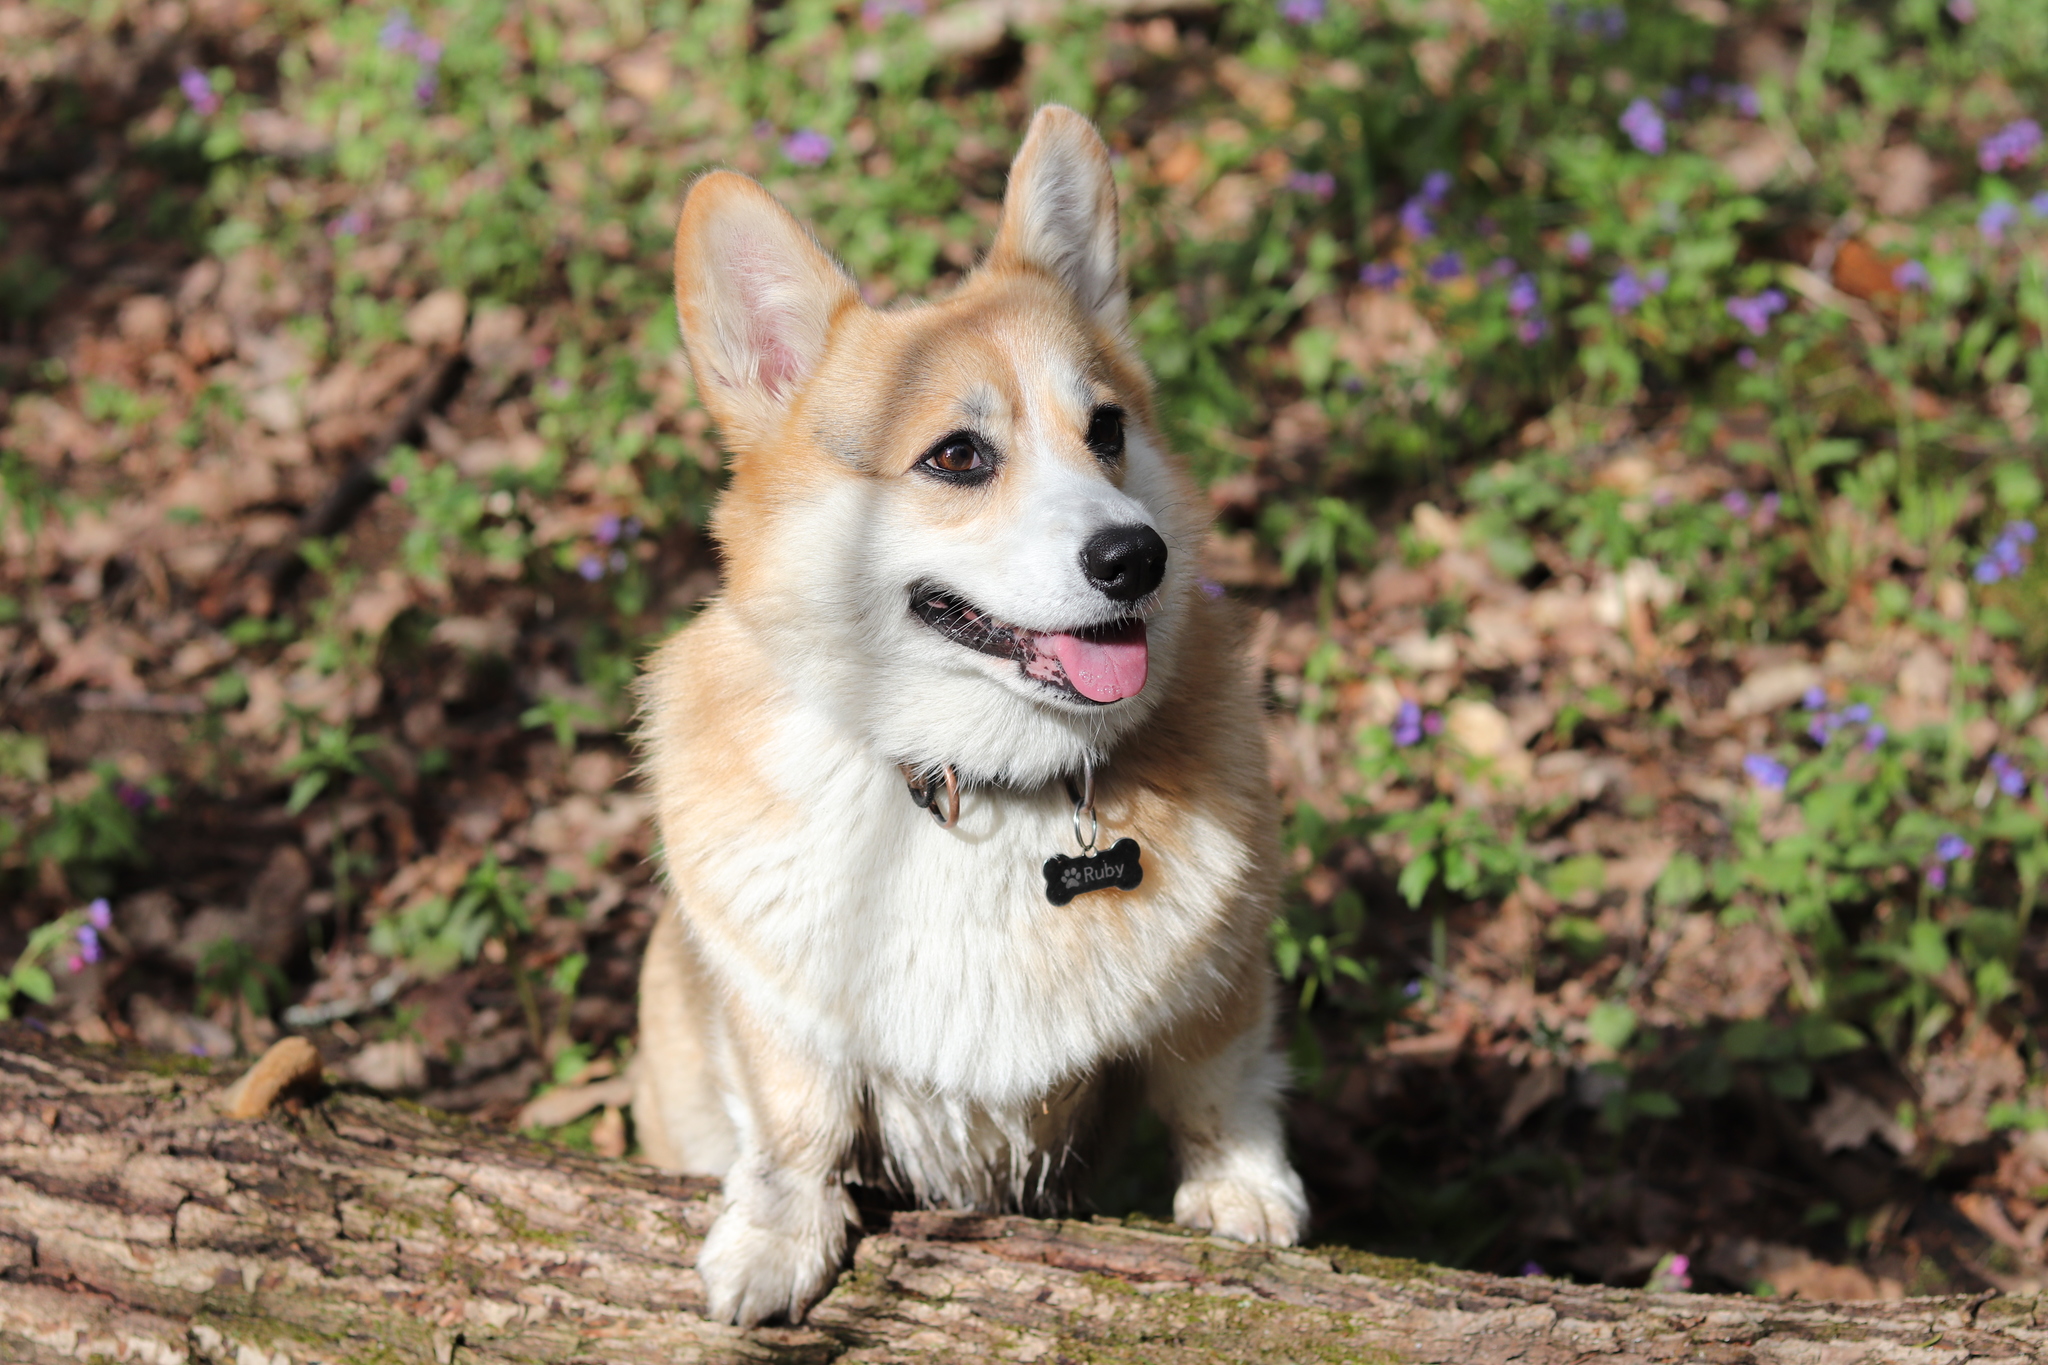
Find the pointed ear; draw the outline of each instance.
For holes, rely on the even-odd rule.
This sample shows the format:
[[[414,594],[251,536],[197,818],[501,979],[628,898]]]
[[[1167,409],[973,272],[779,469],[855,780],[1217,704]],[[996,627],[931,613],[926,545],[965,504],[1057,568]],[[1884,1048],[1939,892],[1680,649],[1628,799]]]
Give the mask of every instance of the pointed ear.
[[[675,283],[679,322],[700,398],[731,442],[746,446],[772,437],[795,397],[823,357],[834,321],[845,307],[859,305],[854,283],[781,204],[753,180],[733,172],[715,172],[697,181],[687,195],[675,239]]]
[[[1119,228],[1117,196],[1107,147],[1091,122],[1070,108],[1049,104],[1038,111],[1012,167],[995,243],[986,264],[991,269],[1036,269],[1064,283],[1098,324],[1113,333],[1123,330],[1127,300],[1119,256]]]

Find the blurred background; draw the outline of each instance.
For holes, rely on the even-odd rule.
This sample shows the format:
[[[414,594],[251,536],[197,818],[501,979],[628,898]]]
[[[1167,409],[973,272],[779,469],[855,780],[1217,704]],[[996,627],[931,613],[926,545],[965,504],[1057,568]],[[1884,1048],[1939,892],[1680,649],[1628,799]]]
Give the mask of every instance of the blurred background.
[[[1497,1270],[1669,1287],[1848,1297],[2048,1284],[2048,1099],[2040,1057],[2048,933],[2032,916],[2048,854],[2047,600],[2035,555],[2048,391],[2048,9],[2034,0],[1683,0],[1605,5],[1514,0],[473,0],[410,10],[316,0],[0,0],[0,1010],[47,1031],[229,1067],[285,1030],[305,1033],[349,1082],[621,1156],[637,956],[660,904],[628,740],[636,658],[718,589],[704,526],[721,459],[677,349],[668,240],[686,177],[716,164],[756,174],[848,262],[875,303],[947,289],[988,243],[1009,158],[1036,103],[1063,100],[1096,117],[1117,156],[1138,342],[1216,513],[1206,573],[1242,604],[1271,689],[1272,769],[1295,869],[1274,943],[1299,1084],[1292,1129],[1326,1242]],[[1158,1134],[1144,1129],[1096,1194],[1105,1213],[1167,1211]]]

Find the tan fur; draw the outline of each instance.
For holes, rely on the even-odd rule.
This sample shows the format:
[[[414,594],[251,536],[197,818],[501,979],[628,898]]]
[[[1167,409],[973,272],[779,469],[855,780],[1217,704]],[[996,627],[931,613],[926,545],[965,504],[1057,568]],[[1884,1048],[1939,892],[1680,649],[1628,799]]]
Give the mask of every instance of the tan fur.
[[[837,1273],[856,1179],[919,1199],[995,1207],[1052,1203],[1083,1172],[1091,1131],[1139,1085],[1167,1123],[1184,1173],[1175,1216],[1232,1236],[1292,1241],[1303,1223],[1300,1188],[1281,1151],[1266,935],[1281,870],[1258,708],[1231,613],[1196,589],[1204,501],[1152,428],[1149,384],[1126,336],[1108,156],[1086,120],[1049,107],[1020,151],[996,244],[986,265],[945,300],[882,313],[863,307],[841,271],[757,184],[722,172],[693,187],[676,234],[678,311],[701,394],[729,443],[734,475],[713,522],[726,557],[726,594],[652,656],[643,685],[645,763],[677,916],[657,929],[644,971],[635,1117],[648,1156],[666,1167],[726,1177],[727,1204],[700,1259],[713,1315],[745,1323],[801,1314]],[[1143,517],[1168,543],[1167,576],[1150,608],[1150,675],[1141,693],[1101,707],[1063,701],[916,623],[907,610],[917,564],[966,576],[1031,630],[1060,631],[1103,601],[1082,580],[1073,546],[1099,521]],[[1037,863],[1074,847],[1064,781],[1092,756],[1104,843],[1128,833],[1143,845],[1144,883],[1049,905]],[[980,488],[951,487],[916,468],[933,443],[959,429],[979,430],[1003,455],[998,476]],[[954,764],[966,784],[960,828],[944,831],[908,802],[898,764]],[[1094,404],[1121,404],[1132,443],[1122,464],[1107,467],[1081,442]]]

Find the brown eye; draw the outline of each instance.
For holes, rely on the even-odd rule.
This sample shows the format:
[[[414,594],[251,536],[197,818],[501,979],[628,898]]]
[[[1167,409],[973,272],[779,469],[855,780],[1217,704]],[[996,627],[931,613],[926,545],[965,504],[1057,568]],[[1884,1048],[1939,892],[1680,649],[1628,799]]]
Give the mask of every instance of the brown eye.
[[[930,449],[919,462],[919,468],[949,482],[969,484],[980,483],[993,473],[994,462],[984,442],[971,432],[954,432],[943,438]]]
[[[1110,404],[1098,407],[1091,416],[1086,442],[1091,451],[1104,462],[1114,462],[1121,459],[1125,450],[1124,413],[1120,407]]]

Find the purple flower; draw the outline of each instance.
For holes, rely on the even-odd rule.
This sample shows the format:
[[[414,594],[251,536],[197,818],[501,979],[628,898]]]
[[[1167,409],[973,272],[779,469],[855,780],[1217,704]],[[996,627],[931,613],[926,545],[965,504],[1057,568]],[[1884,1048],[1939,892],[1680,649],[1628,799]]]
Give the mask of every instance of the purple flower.
[[[1809,724],[1807,732],[1815,744],[1825,747],[1843,724],[1843,718],[1836,713],[1824,712],[1814,717]]]
[[[1782,496],[1773,491],[1766,494],[1760,499],[1755,523],[1758,529],[1767,530],[1774,524],[1782,505]],[[1752,363],[1755,358],[1752,351]]]
[[[1872,718],[1872,710],[1867,704],[1857,703],[1844,708],[1841,714],[1844,721],[1856,724],[1867,724]]]
[[[821,166],[832,154],[835,144],[831,137],[811,129],[802,129],[790,135],[782,144],[782,152],[787,159],[796,164],[806,166]]]
[[[604,562],[594,554],[586,554],[579,560],[578,573],[585,581],[594,583],[603,577],[605,570]]]
[[[891,16],[900,15],[919,16],[925,12],[924,0],[864,0],[862,7],[862,20],[864,27],[871,31],[880,30]]]
[[[1403,230],[1412,237],[1420,239],[1434,235],[1434,225],[1428,206],[1420,196],[1408,199],[1399,211],[1399,221]]]
[[[132,811],[141,812],[148,809],[154,803],[150,792],[132,783],[123,781],[117,784],[115,790],[117,798]]]
[[[1927,290],[1930,286],[1930,276],[1924,264],[1919,260],[1913,259],[1900,263],[1892,273],[1893,284],[1901,290]]]
[[[1360,274],[1360,281],[1369,287],[1382,290],[1391,288],[1401,280],[1403,271],[1400,266],[1392,262],[1380,261],[1371,263],[1362,268]]]
[[[94,899],[88,906],[86,912],[88,922],[95,929],[103,932],[111,928],[112,916],[109,901],[103,897]]]
[[[1390,728],[1391,735],[1397,745],[1408,747],[1420,742],[1424,735],[1436,736],[1442,733],[1444,722],[1440,713],[1423,711],[1420,705],[1410,700],[1402,703]]]
[[[2001,753],[1994,753],[1989,759],[1989,769],[1999,789],[2007,796],[2018,798],[2026,792],[2028,785],[2026,777],[2012,760]]]
[[[2002,241],[2006,232],[2018,219],[2018,210],[2011,201],[1997,200],[1986,206],[1980,213],[1977,220],[1977,228],[1985,238],[1995,243]]]
[[[1960,24],[1967,24],[1974,21],[1977,16],[1977,7],[1976,0],[1949,0],[1946,9],[1950,16]]]
[[[1869,726],[1866,732],[1864,740],[1864,749],[1874,752],[1882,746],[1888,736],[1888,727],[1882,723],[1876,723]]]
[[[1638,151],[1660,156],[1666,149],[1666,125],[1663,117],[1648,99],[1638,98],[1629,105],[1619,120],[1619,126]]]
[[[74,955],[68,960],[67,970],[74,975],[83,971],[87,964],[82,955]]]
[[[331,240],[361,235],[368,227],[367,215],[361,209],[351,209],[328,223],[326,231]]]
[[[1516,277],[1507,292],[1507,304],[1510,314],[1518,318],[1527,316],[1539,308],[1541,300],[1538,286],[1532,274],[1524,273]]]
[[[1750,501],[1746,493],[1739,489],[1726,492],[1721,499],[1721,503],[1726,510],[1739,517],[1747,516],[1751,509]]]
[[[1947,873],[1945,868],[1939,865],[1929,865],[1925,871],[1925,882],[1930,888],[1938,890],[1945,888],[1947,884]]]
[[[1788,770],[1782,762],[1762,754],[1751,754],[1744,759],[1743,768],[1746,774],[1761,787],[1773,791],[1784,791],[1788,777]]]
[[[1517,274],[1518,267],[1515,262],[1507,258],[1501,258],[1496,260],[1488,267],[1486,273],[1488,278],[1495,281],[1507,280]]]
[[[1650,297],[1662,293],[1668,286],[1669,272],[1660,268],[1640,277],[1630,268],[1623,268],[1616,276],[1610,287],[1610,306],[1616,316],[1632,312]]]
[[[1754,296],[1737,296],[1728,300],[1725,306],[1728,313],[1754,336],[1761,337],[1767,333],[1771,318],[1789,306],[1786,296],[1774,287]]]
[[[1760,114],[1760,101],[1754,89],[1746,84],[1731,84],[1723,87],[1720,93],[1723,101],[1733,106],[1742,117],[1757,118]]]
[[[1449,172],[1436,169],[1425,176],[1419,196],[1426,204],[1433,208],[1441,207],[1453,185],[1453,178]]]
[[[606,514],[600,518],[592,535],[599,545],[610,546],[620,539],[623,523],[616,514]]]
[[[1327,171],[1317,172],[1304,172],[1296,171],[1289,176],[1287,183],[1291,190],[1310,195],[1326,203],[1334,196],[1335,180],[1333,173]]]
[[[1801,700],[1802,706],[1808,710],[1818,710],[1826,706],[1827,700],[1827,694],[1823,687],[1816,685],[1806,690],[1803,694]]]
[[[2036,194],[2029,201],[2028,207],[2034,217],[2048,217],[2048,190]]]
[[[87,963],[94,963],[100,960],[102,952],[99,934],[96,928],[90,924],[80,924],[75,931],[75,940],[78,946],[77,956]]]
[[[1524,345],[1532,345],[1545,337],[1548,333],[1547,321],[1540,317],[1524,318],[1517,326],[1517,337]]]
[[[1523,1277],[1541,1277],[1547,1274],[1544,1268],[1537,1262],[1533,1260],[1527,1260],[1521,1268],[1519,1274]]]
[[[1582,230],[1574,230],[1566,237],[1565,246],[1568,259],[1574,264],[1584,265],[1591,258],[1593,245],[1589,234]]]
[[[1973,851],[1972,846],[1959,835],[1951,832],[1940,837],[1935,848],[1935,858],[1942,863],[1952,863],[1970,856]]]
[[[1282,17],[1288,22],[1298,25],[1304,25],[1320,21],[1325,15],[1325,0],[1284,0],[1281,10]]]
[[[2039,533],[2032,522],[2014,521],[2005,526],[1984,557],[1980,559],[1973,572],[1976,582],[1990,584],[2022,574],[2030,558],[2030,547]]]
[[[1433,260],[1427,268],[1427,273],[1430,279],[1441,282],[1457,278],[1465,272],[1460,252],[1447,252]]]
[[[1754,370],[1758,362],[1757,352],[1751,347],[1745,346],[1738,349],[1735,357],[1739,366],[1746,370]]]
[[[2034,119],[2019,119],[1981,141],[1978,151],[1979,168],[1987,173],[2019,168],[2031,161],[2042,146],[2043,137],[2041,126]]]
[[[387,51],[408,51],[417,32],[407,11],[400,9],[390,12],[380,29],[379,45]]]
[[[202,116],[210,116],[218,112],[222,106],[221,97],[212,87],[206,74],[195,67],[188,66],[181,71],[179,77],[179,87],[195,112]]]

